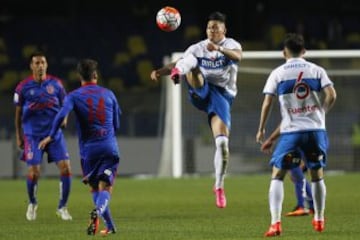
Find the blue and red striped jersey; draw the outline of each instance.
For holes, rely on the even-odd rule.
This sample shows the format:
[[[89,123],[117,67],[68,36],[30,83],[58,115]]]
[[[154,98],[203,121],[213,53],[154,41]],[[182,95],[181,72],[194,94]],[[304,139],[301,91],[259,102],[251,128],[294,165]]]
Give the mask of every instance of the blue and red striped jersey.
[[[33,76],[30,76],[19,83],[15,89],[14,98],[14,105],[22,107],[22,126],[24,134],[29,135],[43,137],[47,136],[49,134],[53,120],[62,106],[66,93],[61,80],[53,75],[46,75],[46,79],[40,82],[34,80]]]
[[[63,120],[70,111],[74,112],[76,116],[76,126],[79,139],[79,144],[81,155],[87,155],[86,152],[89,146],[93,146],[99,150],[106,145],[112,145],[116,155],[117,149],[115,135],[116,130],[120,128],[120,120],[121,110],[117,100],[113,92],[108,89],[92,83],[88,83],[69,93],[65,98],[63,107],[57,115],[55,119],[50,134],[53,139]]]

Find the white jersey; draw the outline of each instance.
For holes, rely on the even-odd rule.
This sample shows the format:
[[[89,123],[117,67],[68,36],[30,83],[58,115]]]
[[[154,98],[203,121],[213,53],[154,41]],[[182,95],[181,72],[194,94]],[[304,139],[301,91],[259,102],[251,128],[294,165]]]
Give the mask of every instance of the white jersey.
[[[320,95],[320,91],[325,87],[329,85],[334,85],[323,68],[302,58],[291,58],[286,61],[286,63],[273,70],[268,78],[263,91],[264,94],[278,95],[282,120],[280,128],[280,133],[311,130],[325,130],[325,112],[322,106]]]
[[[225,88],[232,96],[236,96],[237,92],[237,87],[236,83],[238,70],[238,66],[237,62],[230,59],[224,56],[224,54],[218,51],[207,51],[207,44],[211,41],[207,39],[199,42],[190,46],[185,52],[183,57],[185,58],[188,55],[193,55],[197,60],[197,65],[206,80],[211,84]],[[225,38],[218,44],[224,48],[233,49],[241,49],[240,43],[235,40],[231,38]]]

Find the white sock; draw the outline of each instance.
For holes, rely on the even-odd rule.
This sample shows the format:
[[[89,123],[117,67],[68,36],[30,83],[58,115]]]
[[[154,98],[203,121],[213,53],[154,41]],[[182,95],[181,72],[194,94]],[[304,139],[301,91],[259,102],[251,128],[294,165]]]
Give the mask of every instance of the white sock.
[[[325,203],[326,197],[326,187],[325,183],[323,179],[321,179],[321,180],[313,182],[311,182],[311,187],[313,200],[314,206],[314,220],[324,220]]]
[[[269,192],[269,204],[271,216],[271,224],[274,224],[281,221],[282,206],[284,197],[284,192],[283,181],[276,179],[272,179],[270,183]]]
[[[214,157],[215,178],[215,187],[216,189],[220,188],[224,188],[224,180],[229,160],[229,158],[228,137],[224,136],[219,136],[215,138],[215,143],[216,149]]]
[[[196,67],[197,67],[198,63],[197,60],[194,55],[190,54],[187,55],[183,57],[185,58],[180,59],[176,64],[176,68],[178,68],[179,69],[181,74],[183,75],[189,72]]]

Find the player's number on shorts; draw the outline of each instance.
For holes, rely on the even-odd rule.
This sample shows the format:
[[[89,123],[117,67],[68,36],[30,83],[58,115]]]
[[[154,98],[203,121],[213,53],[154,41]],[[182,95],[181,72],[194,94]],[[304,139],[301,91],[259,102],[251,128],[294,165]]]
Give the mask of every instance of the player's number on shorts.
[[[89,97],[86,101],[88,106],[88,119],[90,123],[93,123],[95,119],[103,125],[105,122],[105,111],[104,98],[101,97],[95,107],[94,103],[94,99],[90,98]]]

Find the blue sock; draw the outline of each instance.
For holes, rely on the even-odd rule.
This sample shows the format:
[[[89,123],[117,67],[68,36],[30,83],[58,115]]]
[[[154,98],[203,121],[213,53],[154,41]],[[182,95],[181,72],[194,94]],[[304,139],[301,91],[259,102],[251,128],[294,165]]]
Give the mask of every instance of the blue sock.
[[[108,205],[102,215],[102,217],[107,228],[108,229],[115,229],[115,228],[110,211],[109,207]],[[92,191],[92,196],[94,204],[96,205],[97,200],[99,195],[99,193],[98,191],[94,191],[93,193]]]
[[[98,196],[96,200],[96,209],[100,212],[98,213],[102,216],[108,206],[110,199],[110,193],[107,191],[99,191],[98,194]]]
[[[34,179],[28,176],[27,179],[27,190],[30,203],[35,204],[37,204],[36,194],[37,190],[37,183],[38,183],[37,179]]]
[[[63,207],[64,206],[66,206],[68,199],[71,187],[71,183],[72,179],[71,175],[62,175],[60,178],[60,190],[61,196],[58,207],[59,209]]]
[[[304,177],[302,169],[299,167],[291,169],[291,178],[295,185],[295,193],[297,201],[297,207],[304,207],[304,198],[303,193],[304,181]]]
[[[114,229],[115,231],[115,228],[112,218],[109,207],[109,205],[105,210],[102,216],[106,226],[106,228],[110,230],[110,229]]]

